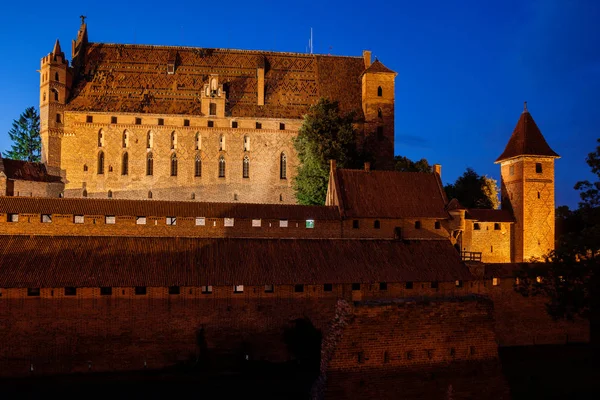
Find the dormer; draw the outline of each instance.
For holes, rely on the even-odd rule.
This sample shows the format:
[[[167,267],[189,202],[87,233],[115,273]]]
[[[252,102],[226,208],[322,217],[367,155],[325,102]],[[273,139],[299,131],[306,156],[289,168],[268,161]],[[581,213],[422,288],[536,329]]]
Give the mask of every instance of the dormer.
[[[171,75],[175,74],[178,63],[178,59],[179,59],[177,51],[170,51],[169,54],[167,62],[167,74]]]
[[[201,108],[204,115],[215,117],[225,117],[225,103],[226,95],[222,83],[220,83],[218,74],[211,74],[208,79],[208,82],[204,84],[201,99],[202,97],[202,104]]]

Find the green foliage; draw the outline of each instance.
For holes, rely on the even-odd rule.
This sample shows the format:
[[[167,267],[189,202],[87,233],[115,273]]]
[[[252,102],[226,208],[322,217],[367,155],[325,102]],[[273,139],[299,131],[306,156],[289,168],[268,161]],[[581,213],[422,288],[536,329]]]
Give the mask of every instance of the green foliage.
[[[40,125],[39,115],[34,107],[29,107],[21,114],[19,120],[13,120],[12,127],[8,133],[10,138],[13,142],[12,148],[4,153],[4,157],[32,162],[39,162],[41,152]]]
[[[305,116],[298,135],[294,140],[294,146],[299,158],[299,167],[293,185],[298,203],[306,205],[324,205],[329,177],[329,160],[335,159],[339,168],[354,168],[360,166],[361,162],[356,146],[356,139],[352,123],[354,118],[352,114],[340,115],[338,103],[321,98],[317,104],[313,105]]]
[[[478,208],[497,209],[499,206],[499,191],[497,183],[493,178],[478,175],[472,168],[467,168],[464,174],[458,178],[454,184],[449,184],[444,187],[448,199],[456,198],[464,207],[471,208]]]
[[[425,158],[420,159],[420,160],[415,162],[406,157],[398,155],[394,157],[394,168],[396,171],[407,172],[431,172],[432,168],[428,162]]]
[[[556,212],[557,231],[560,235],[554,251],[544,257],[545,264],[533,264],[533,267],[524,267],[518,273],[520,283],[515,289],[524,295],[543,295],[548,296],[547,311],[554,318],[572,319],[577,316],[597,320],[600,312],[600,240],[600,145],[595,151],[589,154],[586,160],[592,171],[598,178],[597,182],[581,181],[575,185],[575,189],[580,191],[581,201],[577,210],[571,211],[567,206],[559,207]]]

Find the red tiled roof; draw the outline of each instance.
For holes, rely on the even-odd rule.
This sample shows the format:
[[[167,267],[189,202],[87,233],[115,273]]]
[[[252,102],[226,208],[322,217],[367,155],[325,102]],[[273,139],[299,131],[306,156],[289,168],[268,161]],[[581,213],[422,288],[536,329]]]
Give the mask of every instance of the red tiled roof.
[[[362,73],[391,73],[396,74],[396,72],[388,68],[384,65],[378,60],[377,59]]]
[[[475,220],[483,222],[515,222],[514,217],[510,211],[506,210],[482,209],[468,209],[465,218],[468,219]]]
[[[388,171],[337,169],[338,196],[341,196],[343,213],[347,217],[386,218],[448,218],[448,214],[445,210],[446,199],[438,177],[432,173]]]
[[[251,218],[304,220],[308,219],[321,220],[340,220],[340,215],[337,207],[329,206],[315,206],[239,203],[218,203],[182,201],[134,200],[108,199],[63,198],[0,197],[0,213],[11,213],[97,215],[142,216],[169,216],[186,217],[231,218]]]
[[[496,163],[500,162],[504,160],[523,155],[545,156],[554,157],[560,157],[550,148],[529,112],[525,110],[520,117],[509,141],[503,153],[497,158]]]
[[[43,163],[30,162],[18,160],[8,159],[0,157],[0,163],[2,163],[0,170],[1,172],[3,170],[8,179],[17,180],[37,181],[42,182],[60,182],[61,178],[58,176],[49,175]]]
[[[468,209],[463,206],[462,206],[458,200],[459,199],[454,198],[447,204],[446,208],[448,211],[455,210],[466,210]]]
[[[345,112],[353,111],[362,117],[361,86],[360,76],[364,69],[363,57],[348,57],[238,50],[159,46],[91,43],[86,46],[82,75],[75,85],[67,110],[86,111],[186,114],[201,115],[200,96],[210,74],[217,74],[227,93],[226,113],[235,117],[301,118],[320,97],[328,97],[339,102],[341,110]],[[265,106],[257,106],[258,79],[256,71],[258,67],[265,67]],[[175,74],[167,75],[167,62],[176,60]]]
[[[472,276],[449,241],[414,241],[409,243],[387,240],[362,240],[230,239],[186,239],[180,238],[3,236],[0,242],[0,288],[19,287],[61,287],[138,286],[161,287],[170,286],[294,284],[404,282],[470,280]]]

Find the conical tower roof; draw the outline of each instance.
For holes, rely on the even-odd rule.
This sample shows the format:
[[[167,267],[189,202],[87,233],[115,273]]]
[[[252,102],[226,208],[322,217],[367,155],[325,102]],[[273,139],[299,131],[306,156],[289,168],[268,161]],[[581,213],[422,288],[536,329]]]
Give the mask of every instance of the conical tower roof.
[[[361,75],[361,76],[366,73],[391,73],[397,75],[397,73],[388,68],[382,63],[377,59],[369,66],[369,67],[365,69]]]
[[[496,163],[515,157],[527,155],[534,156],[560,157],[557,153],[552,150],[546,141],[532,117],[527,108],[526,102],[524,110],[503,153],[497,158]]]
[[[62,52],[59,40],[57,39],[55,43],[54,48],[52,54],[57,55],[62,53]]]

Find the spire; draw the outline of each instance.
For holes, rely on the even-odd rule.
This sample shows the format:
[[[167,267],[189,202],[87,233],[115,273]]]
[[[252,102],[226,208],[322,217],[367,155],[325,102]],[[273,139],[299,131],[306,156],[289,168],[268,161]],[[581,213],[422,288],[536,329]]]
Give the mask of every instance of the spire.
[[[508,143],[504,151],[496,161],[496,163],[512,158],[525,155],[536,156],[542,156],[558,158],[560,156],[552,150],[547,143],[532,117],[527,108],[527,102],[525,102],[523,111]]]
[[[55,56],[61,54],[62,52],[59,40],[57,39],[55,43],[54,48],[52,52],[53,55]]]
[[[528,113],[527,102],[526,100],[524,103],[524,108],[523,113]]]

